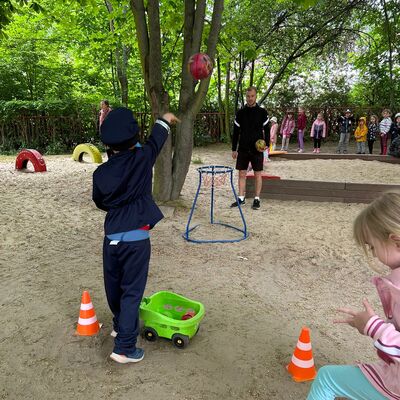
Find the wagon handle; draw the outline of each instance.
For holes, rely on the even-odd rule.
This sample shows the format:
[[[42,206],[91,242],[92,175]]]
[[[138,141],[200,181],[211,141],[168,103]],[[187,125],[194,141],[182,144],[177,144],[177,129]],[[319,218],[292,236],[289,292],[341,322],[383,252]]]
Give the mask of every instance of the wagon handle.
[[[146,305],[150,303],[151,299],[148,297],[143,297],[141,302],[146,304]]]

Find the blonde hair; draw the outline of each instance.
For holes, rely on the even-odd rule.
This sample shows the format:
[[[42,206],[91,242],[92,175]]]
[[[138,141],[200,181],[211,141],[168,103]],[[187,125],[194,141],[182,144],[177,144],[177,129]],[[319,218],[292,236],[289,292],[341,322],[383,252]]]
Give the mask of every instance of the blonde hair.
[[[353,232],[356,243],[368,254],[368,250],[371,239],[374,239],[384,245],[389,242],[389,237],[391,234],[400,235],[400,191],[389,191],[382,194],[383,195],[375,200],[358,215],[354,222],[353,228]]]

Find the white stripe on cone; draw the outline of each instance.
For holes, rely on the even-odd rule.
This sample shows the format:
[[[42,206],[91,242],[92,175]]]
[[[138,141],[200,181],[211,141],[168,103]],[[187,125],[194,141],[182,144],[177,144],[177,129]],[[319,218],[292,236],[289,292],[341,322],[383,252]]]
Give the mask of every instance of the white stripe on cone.
[[[91,302],[86,304],[81,303],[81,305],[80,309],[83,310],[88,310],[93,309],[93,305]]]
[[[314,361],[312,357],[311,360],[304,361],[299,359],[293,355],[292,358],[292,363],[301,368],[312,368],[314,365]]]
[[[82,318],[80,317],[78,321],[78,324],[86,326],[86,325],[90,325],[98,321],[96,316],[93,317],[89,318]]]
[[[297,347],[297,348],[304,351],[308,351],[312,349],[311,344],[312,343],[306,343],[299,341],[298,340]]]

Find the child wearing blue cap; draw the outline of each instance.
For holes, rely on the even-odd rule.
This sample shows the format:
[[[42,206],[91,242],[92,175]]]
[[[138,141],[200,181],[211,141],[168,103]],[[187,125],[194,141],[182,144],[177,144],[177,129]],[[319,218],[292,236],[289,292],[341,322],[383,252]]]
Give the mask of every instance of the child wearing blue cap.
[[[145,145],[141,146],[138,141],[139,128],[131,110],[124,108],[118,108],[109,112],[101,126],[100,131],[102,142],[110,147],[114,154],[108,161],[98,167],[93,174],[93,200],[97,207],[107,212],[104,225],[105,235],[103,245],[103,264],[105,288],[108,303],[113,315],[113,330],[111,334],[115,337],[114,348],[110,356],[115,362],[122,363],[140,362],[144,356],[144,350],[136,347],[139,330],[139,308],[146,284],[151,250],[149,231],[164,217],[152,198],[152,170],[156,160],[170,132],[170,125],[179,121],[174,114],[168,113],[157,119],[151,133]]]

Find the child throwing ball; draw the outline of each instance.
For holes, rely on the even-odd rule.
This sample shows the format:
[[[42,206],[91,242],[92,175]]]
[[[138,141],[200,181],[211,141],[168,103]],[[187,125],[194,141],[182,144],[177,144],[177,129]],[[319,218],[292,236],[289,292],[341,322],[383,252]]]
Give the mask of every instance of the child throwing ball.
[[[107,212],[104,225],[105,235],[103,243],[103,268],[105,288],[108,303],[113,316],[113,331],[111,335],[115,337],[114,348],[110,358],[119,363],[133,363],[141,361],[144,356],[144,351],[136,346],[139,329],[139,308],[146,285],[151,250],[150,241],[150,231],[164,216],[152,198],[152,172],[156,159],[169,135],[171,125],[178,121],[172,113],[167,113],[156,120],[150,136],[143,146],[139,144],[139,128],[131,110],[124,108],[118,108],[109,112],[100,128],[102,142],[110,147],[113,154],[106,163],[100,165],[93,174],[93,200],[98,208]]]

